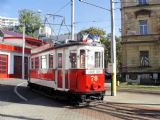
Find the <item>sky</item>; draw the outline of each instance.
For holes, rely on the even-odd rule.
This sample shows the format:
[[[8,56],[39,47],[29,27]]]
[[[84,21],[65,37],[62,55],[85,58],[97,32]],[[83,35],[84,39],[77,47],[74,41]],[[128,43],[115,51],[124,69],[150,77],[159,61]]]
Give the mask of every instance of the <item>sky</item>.
[[[41,11],[41,16],[43,19],[45,15],[49,13],[53,14],[57,13],[55,14],[61,15],[65,17],[66,25],[70,25],[71,23],[71,5],[68,3],[72,0],[0,0],[0,8],[1,8],[0,12],[0,16],[18,18],[18,11],[22,9],[30,9],[36,12],[39,10]],[[93,6],[80,2],[78,1],[80,0],[75,0],[75,32],[79,32],[81,30],[91,27],[96,27],[101,28],[105,30],[107,34],[111,32],[110,12],[102,9],[97,8]],[[118,4],[115,4],[115,15],[116,35],[119,36],[120,36],[121,33],[119,32],[121,27],[121,16],[120,9],[120,3],[116,3]],[[107,9],[110,9],[110,0],[86,0],[87,2],[103,7]],[[63,26],[61,29],[60,33],[67,33],[69,32],[67,28]],[[61,26],[52,26],[55,31],[58,31],[60,27]],[[54,23],[52,24],[57,24],[58,19],[54,21],[52,20],[49,21]],[[120,0],[115,0],[116,2]]]

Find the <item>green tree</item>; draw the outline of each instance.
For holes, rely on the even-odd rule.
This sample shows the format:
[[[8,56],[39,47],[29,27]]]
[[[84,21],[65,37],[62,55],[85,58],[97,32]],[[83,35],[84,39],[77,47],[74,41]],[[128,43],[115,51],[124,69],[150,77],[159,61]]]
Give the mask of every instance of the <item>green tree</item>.
[[[111,62],[111,44],[109,35],[108,35],[104,38],[103,39],[102,44],[104,44],[105,48],[105,54],[104,52],[105,56],[104,54],[105,58],[105,67],[106,67],[109,65],[107,64]]]
[[[115,39],[116,39],[116,48],[117,58],[117,62],[119,68],[122,62],[122,50],[121,41],[121,37],[117,37],[117,35]]]
[[[39,14],[34,12],[34,11],[26,9],[23,9],[19,11],[19,21],[20,25],[18,27],[18,31],[22,33],[22,28],[24,24],[26,28],[26,34],[28,35],[35,36],[35,31],[39,30],[39,29],[41,25],[41,19]]]
[[[81,32],[85,32],[91,34],[97,34],[102,35],[102,36],[106,34],[104,30],[100,28],[92,27],[89,28],[81,31]]]

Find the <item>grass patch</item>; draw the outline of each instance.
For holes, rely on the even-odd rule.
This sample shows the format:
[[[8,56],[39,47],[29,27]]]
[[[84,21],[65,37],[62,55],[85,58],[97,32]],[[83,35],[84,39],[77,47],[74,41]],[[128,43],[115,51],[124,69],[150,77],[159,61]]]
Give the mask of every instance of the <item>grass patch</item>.
[[[154,92],[154,90],[158,91],[159,90],[160,92],[160,85],[141,85],[137,83],[133,83],[123,82],[122,84],[121,82],[119,88],[134,89],[147,90],[153,90]]]

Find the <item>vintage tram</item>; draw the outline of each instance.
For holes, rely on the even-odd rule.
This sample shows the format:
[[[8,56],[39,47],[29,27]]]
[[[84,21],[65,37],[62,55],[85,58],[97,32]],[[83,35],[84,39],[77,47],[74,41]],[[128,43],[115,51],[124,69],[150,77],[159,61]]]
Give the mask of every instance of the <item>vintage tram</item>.
[[[103,100],[105,90],[104,87],[104,49],[103,45],[99,43],[94,41],[90,42],[85,41],[77,42],[73,41],[69,42],[69,41],[64,44],[55,44],[53,45],[47,44],[33,50],[30,59],[30,75],[28,82],[28,86],[34,89],[45,91],[44,93],[51,93],[49,94],[55,96],[59,95],[65,97],[71,101],[73,102],[80,103],[89,102],[93,100]]]

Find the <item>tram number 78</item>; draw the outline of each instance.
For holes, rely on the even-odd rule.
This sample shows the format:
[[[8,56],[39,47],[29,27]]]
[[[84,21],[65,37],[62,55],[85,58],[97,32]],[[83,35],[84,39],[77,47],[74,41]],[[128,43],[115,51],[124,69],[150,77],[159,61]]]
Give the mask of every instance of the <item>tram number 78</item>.
[[[98,76],[91,76],[91,81],[94,82],[98,81]]]

